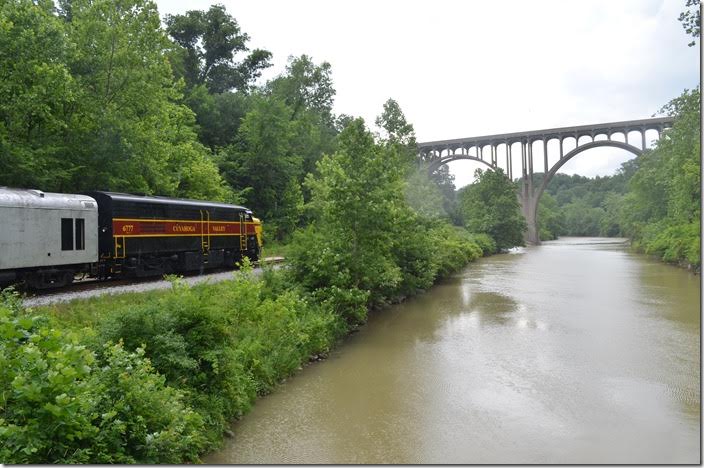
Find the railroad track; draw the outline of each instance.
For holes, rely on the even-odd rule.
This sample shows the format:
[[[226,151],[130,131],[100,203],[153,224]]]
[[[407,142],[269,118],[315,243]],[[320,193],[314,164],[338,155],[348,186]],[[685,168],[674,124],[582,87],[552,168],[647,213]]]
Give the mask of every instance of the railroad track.
[[[131,292],[143,292],[161,289],[169,289],[172,283],[160,277],[129,279],[116,279],[102,280],[90,279],[80,280],[70,285],[48,291],[32,292],[25,295],[23,299],[24,306],[34,307],[69,301],[76,299],[95,297],[107,294],[117,294]],[[182,274],[184,281],[190,285],[206,282],[218,282],[231,279],[233,272],[238,270],[220,268],[211,270],[204,273],[196,272]],[[284,261],[284,257],[267,257],[263,261],[268,264],[278,264]],[[257,261],[254,273],[261,272]]]

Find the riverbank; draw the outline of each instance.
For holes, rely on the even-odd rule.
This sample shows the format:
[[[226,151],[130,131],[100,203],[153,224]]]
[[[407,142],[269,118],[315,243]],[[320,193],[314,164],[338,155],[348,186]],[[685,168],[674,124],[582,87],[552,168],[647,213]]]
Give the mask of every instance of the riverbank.
[[[662,252],[654,251],[640,244],[640,243],[631,241],[631,250],[639,254],[645,255],[657,260],[662,263],[684,269],[689,271],[695,275],[701,274],[701,258],[695,262],[693,262],[688,258],[680,257],[670,258],[665,256]],[[696,255],[699,255],[698,250]]]
[[[26,310],[15,295],[5,292],[0,317],[0,327],[9,339],[2,346],[3,365],[2,386],[15,389],[5,396],[0,455],[5,463],[167,463],[198,462],[200,455],[220,446],[230,421],[250,410],[256,398],[269,392],[312,359],[321,359],[354,328],[331,304],[305,293],[282,272],[267,269],[256,280],[247,265],[228,282],[190,286],[173,276],[171,290],[100,297]],[[455,271],[485,253],[479,244],[465,234],[449,234],[435,263],[434,281]],[[27,352],[36,357],[27,363]]]

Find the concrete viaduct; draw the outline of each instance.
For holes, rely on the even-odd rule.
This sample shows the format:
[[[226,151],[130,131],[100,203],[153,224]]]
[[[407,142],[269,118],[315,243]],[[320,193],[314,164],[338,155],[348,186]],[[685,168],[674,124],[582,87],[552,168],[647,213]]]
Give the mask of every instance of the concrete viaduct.
[[[435,171],[442,165],[457,160],[473,160],[484,164],[493,170],[500,167],[509,178],[513,181],[513,151],[519,151],[521,156],[521,182],[518,196],[527,225],[526,241],[531,244],[539,244],[537,209],[540,198],[547,185],[558,170],[572,158],[585,151],[592,148],[609,146],[623,149],[639,156],[646,148],[646,131],[655,130],[659,139],[664,130],[672,126],[674,118],[670,117],[654,118],[539,130],[418,143],[418,151],[423,160],[429,163],[429,173]],[[534,167],[534,146],[542,143],[543,167],[546,175],[539,187],[534,187],[533,181]],[[556,139],[559,143],[559,157],[551,167],[548,163],[548,142]],[[629,139],[630,132],[638,132],[640,136],[639,146],[633,145]],[[574,148],[565,153],[564,144],[567,139],[574,139]],[[501,164],[498,149],[504,146],[505,164]],[[624,141],[612,140],[613,134],[621,134]]]

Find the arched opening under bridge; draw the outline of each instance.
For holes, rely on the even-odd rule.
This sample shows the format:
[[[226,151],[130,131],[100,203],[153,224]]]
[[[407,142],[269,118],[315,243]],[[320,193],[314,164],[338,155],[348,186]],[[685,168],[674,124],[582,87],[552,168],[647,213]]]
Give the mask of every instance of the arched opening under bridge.
[[[539,229],[540,221],[538,217],[538,207],[543,194],[550,182],[563,166],[577,156],[591,149],[607,147],[618,148],[627,152],[637,157],[643,153],[642,149],[621,141],[609,140],[596,140],[591,142],[582,144],[574,148],[557,161],[548,171],[544,176],[542,181],[538,187],[534,188],[529,184],[525,184],[519,196],[521,201],[529,232],[526,240],[537,245],[540,241],[539,236]]]

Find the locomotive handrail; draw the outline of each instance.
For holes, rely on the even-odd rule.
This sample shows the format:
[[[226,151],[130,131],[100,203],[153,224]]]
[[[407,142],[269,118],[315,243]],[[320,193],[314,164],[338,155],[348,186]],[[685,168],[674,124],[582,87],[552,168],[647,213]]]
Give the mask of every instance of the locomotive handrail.
[[[207,232],[206,236],[207,240],[207,249],[205,250],[209,251],[210,249],[211,234],[210,231],[210,215],[209,210],[206,209],[205,212],[207,216]]]
[[[204,254],[210,250],[210,217],[208,209],[199,211],[201,218],[201,250]]]

